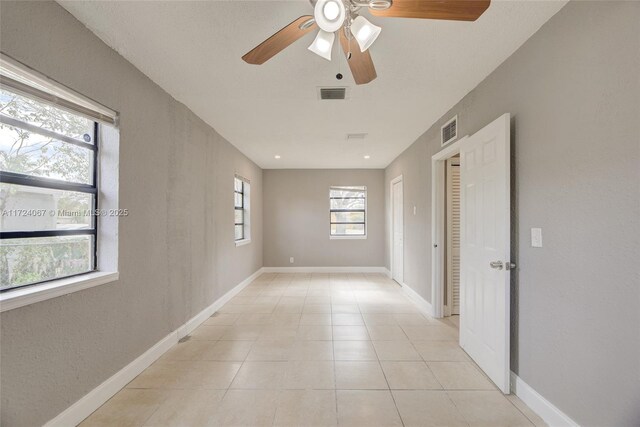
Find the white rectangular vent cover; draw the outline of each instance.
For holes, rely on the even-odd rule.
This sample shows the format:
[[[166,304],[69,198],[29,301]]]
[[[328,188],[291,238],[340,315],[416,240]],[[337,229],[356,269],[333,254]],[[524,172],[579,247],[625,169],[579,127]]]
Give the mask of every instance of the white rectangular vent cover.
[[[443,146],[457,139],[457,133],[458,129],[457,122],[457,115],[456,115],[441,127],[441,145]]]
[[[319,90],[319,96],[320,100],[343,100],[347,98],[347,87],[320,87]]]
[[[366,138],[367,134],[368,133],[351,133],[346,135],[348,136],[346,137],[348,141],[360,140],[364,140]]]

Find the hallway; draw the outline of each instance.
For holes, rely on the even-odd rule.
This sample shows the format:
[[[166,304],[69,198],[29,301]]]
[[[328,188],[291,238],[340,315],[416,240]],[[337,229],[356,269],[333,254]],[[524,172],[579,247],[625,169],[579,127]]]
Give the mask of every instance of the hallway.
[[[239,426],[288,425],[401,426],[521,426],[544,425],[516,396],[503,396],[457,345],[457,326],[451,322],[424,317],[396,283],[380,274],[287,274],[266,273],[255,280],[189,336],[174,347],[83,422],[81,426]]]

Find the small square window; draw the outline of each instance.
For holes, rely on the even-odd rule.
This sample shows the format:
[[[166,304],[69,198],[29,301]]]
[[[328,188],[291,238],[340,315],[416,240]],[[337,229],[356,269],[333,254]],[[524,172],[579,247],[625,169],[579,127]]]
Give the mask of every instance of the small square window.
[[[366,238],[366,213],[367,201],[366,203],[367,191],[365,186],[358,186],[348,187],[331,187],[329,196],[330,206],[330,236],[333,238]]]

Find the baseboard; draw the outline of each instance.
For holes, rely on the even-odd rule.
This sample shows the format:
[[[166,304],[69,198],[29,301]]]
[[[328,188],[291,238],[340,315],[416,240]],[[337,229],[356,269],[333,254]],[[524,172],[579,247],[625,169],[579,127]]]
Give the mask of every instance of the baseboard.
[[[511,372],[511,391],[551,427],[563,427],[567,426],[574,427],[580,426],[578,424],[542,396],[515,374]]]
[[[178,339],[180,339],[192,332],[196,328],[217,311],[225,304],[261,274],[264,272],[262,267],[255,272],[215,301],[215,302],[203,310],[184,324],[184,325],[177,329]]]
[[[420,311],[429,316],[433,316],[433,312],[432,305],[422,297],[410,287],[404,283],[401,285],[403,290],[407,295],[416,305]]]
[[[551,427],[578,427],[579,425],[551,403],[538,393],[521,379],[515,373],[511,372],[511,391],[516,395]],[[403,283],[402,288],[407,295],[423,313],[429,316],[433,315],[432,305],[418,294],[411,288]]]
[[[159,358],[183,337],[191,332],[249,284],[264,271],[261,267],[255,272],[184,324],[166,336],[144,353],[83,397],[53,419],[46,423],[44,427],[65,427],[77,425],[91,414]]]
[[[390,269],[384,268],[384,272],[383,272],[388,278],[392,278]]]
[[[355,266],[343,267],[339,267],[334,267],[263,267],[263,271],[267,273],[379,273],[386,274],[387,271],[385,267],[370,267],[366,266],[360,267]]]
[[[45,424],[45,427],[51,427],[58,426],[63,427],[76,426],[107,401],[156,360],[178,342],[177,334],[173,331],[144,353],[115,374],[72,405],[57,416]]]
[[[551,427],[579,427],[579,424],[574,421],[542,396],[515,374],[511,371],[511,387],[512,393],[516,395]],[[418,294],[411,288],[403,283],[402,288],[407,295],[425,315],[432,316],[432,305]]]

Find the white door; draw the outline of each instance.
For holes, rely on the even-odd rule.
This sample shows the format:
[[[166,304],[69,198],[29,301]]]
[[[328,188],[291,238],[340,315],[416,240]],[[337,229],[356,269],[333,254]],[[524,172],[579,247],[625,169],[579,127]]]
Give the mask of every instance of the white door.
[[[461,143],[461,296],[460,345],[475,361],[504,393],[509,393],[510,309],[510,114],[505,114]]]
[[[401,285],[403,282],[403,188],[402,181],[400,180],[392,184],[392,230],[393,236],[392,267],[392,278]]]

